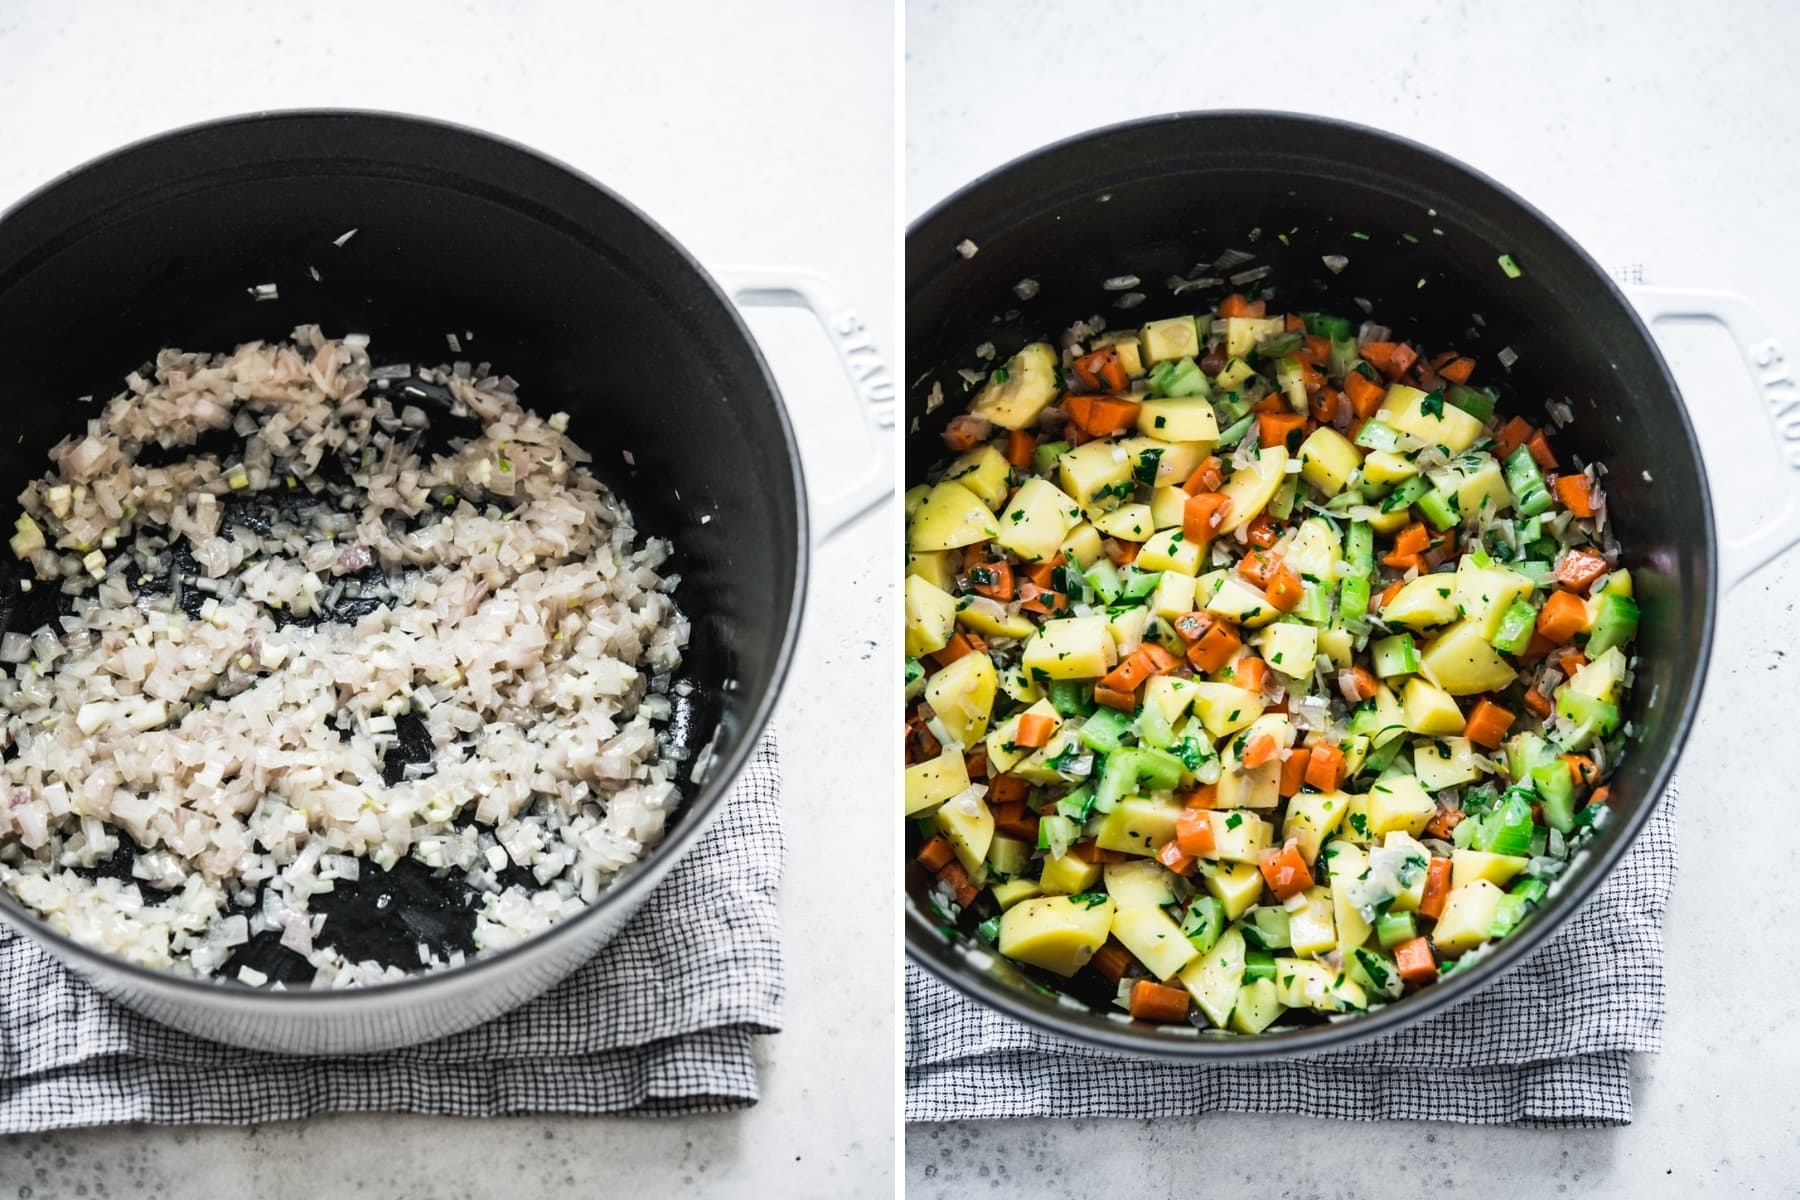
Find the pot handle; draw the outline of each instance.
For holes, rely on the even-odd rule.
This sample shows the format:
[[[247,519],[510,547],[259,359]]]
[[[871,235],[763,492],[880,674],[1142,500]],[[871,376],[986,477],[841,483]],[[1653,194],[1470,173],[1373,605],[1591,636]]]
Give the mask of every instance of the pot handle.
[[[1772,441],[1786,471],[1786,487],[1779,511],[1745,536],[1720,539],[1720,578],[1726,588],[1734,587],[1800,541],[1800,387],[1790,372],[1784,348],[1761,310],[1743,295],[1730,291],[1665,287],[1629,286],[1625,290],[1648,326],[1660,321],[1711,321],[1722,325],[1733,338],[1756,385],[1763,418],[1771,425]]]
[[[847,377],[867,433],[866,448],[860,468],[852,480],[813,502],[813,521],[818,542],[832,538],[859,517],[892,496],[894,451],[890,440],[895,424],[895,385],[887,363],[858,312],[840,301],[835,288],[823,275],[804,269],[757,268],[721,270],[718,277],[734,302],[741,307],[796,307],[808,310],[824,330]]]

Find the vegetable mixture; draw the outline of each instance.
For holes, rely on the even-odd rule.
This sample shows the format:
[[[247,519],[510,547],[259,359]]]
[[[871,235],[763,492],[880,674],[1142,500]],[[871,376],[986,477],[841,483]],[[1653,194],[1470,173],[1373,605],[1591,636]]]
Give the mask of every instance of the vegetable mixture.
[[[1497,391],[1477,385],[1474,358],[1426,351],[1338,315],[1267,313],[1267,302],[1232,294],[1212,311],[1103,335],[1095,319],[994,366],[944,435],[955,456],[907,494],[905,817],[939,917],[1041,972],[1111,990],[1135,1019],[1203,1024],[1244,1034],[1380,1005],[1469,964],[1484,945],[1517,929],[1608,814],[1606,779],[1632,729],[1620,720],[1639,612],[1608,526],[1601,466],[1558,456],[1541,426],[1497,415]]]

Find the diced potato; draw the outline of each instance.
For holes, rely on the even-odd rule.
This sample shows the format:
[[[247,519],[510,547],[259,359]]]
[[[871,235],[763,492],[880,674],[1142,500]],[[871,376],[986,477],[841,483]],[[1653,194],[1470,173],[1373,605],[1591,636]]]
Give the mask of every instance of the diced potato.
[[[1072,528],[1058,548],[1071,561],[1077,564],[1084,570],[1103,556],[1102,540],[1098,532],[1091,524],[1084,521]]]
[[[1506,662],[1484,636],[1480,622],[1465,620],[1449,627],[1424,649],[1421,656],[1424,675],[1453,696],[1502,690],[1511,684],[1517,673],[1514,667]]]
[[[1289,908],[1289,934],[1292,948],[1296,954],[1309,957],[1324,953],[1336,947],[1337,941],[1333,903],[1330,888],[1316,884],[1302,893],[1303,899]]]
[[[1095,842],[1101,849],[1142,856],[1154,856],[1163,846],[1174,838],[1176,822],[1183,810],[1182,804],[1172,799],[1149,796],[1129,795],[1121,799],[1113,811],[1099,818],[1095,831]]]
[[[1444,908],[1431,934],[1432,943],[1440,953],[1455,957],[1490,939],[1494,917],[1503,891],[1492,882],[1479,878],[1462,886],[1453,886],[1446,899]]]
[[[1121,365],[1129,376],[1135,377],[1145,374],[1145,366],[1142,358],[1140,333],[1136,331],[1122,331],[1105,334],[1095,340],[1093,344],[1096,349],[1106,346],[1112,346],[1116,348]]]
[[[968,789],[970,782],[963,753],[947,749],[937,757],[908,767],[905,772],[905,816],[910,817],[935,809],[949,799]]]
[[[1161,908],[1153,906],[1116,907],[1111,924],[1112,933],[1157,979],[1167,981],[1200,955],[1179,927]]]
[[[1246,946],[1242,932],[1234,926],[1225,931],[1209,952],[1183,969],[1179,977],[1204,1016],[1216,1028],[1225,1028],[1237,1003],[1242,985]]]
[[[1101,864],[1090,863],[1072,854],[1067,854],[1059,858],[1047,858],[1040,874],[1039,884],[1045,894],[1073,895],[1091,891],[1101,879]]]
[[[1187,712],[1199,693],[1200,683],[1169,675],[1153,676],[1144,686],[1143,704],[1146,709],[1153,709],[1171,726],[1177,723]]]
[[[1465,556],[1460,562],[1456,572],[1455,599],[1464,617],[1477,623],[1484,638],[1491,639],[1497,631],[1507,608],[1517,599],[1529,596],[1533,589],[1532,581],[1517,572],[1501,566],[1480,567],[1472,556]]]
[[[1362,455],[1358,448],[1330,426],[1320,426],[1302,444],[1299,451],[1302,478],[1328,496],[1334,496],[1343,490],[1362,466]]]
[[[986,860],[995,833],[995,820],[984,799],[972,794],[940,805],[935,814],[936,825],[953,847],[957,858],[966,871],[975,874]]]
[[[1023,901],[1042,895],[1043,891],[1039,881],[1026,878],[1013,878],[991,884],[989,888],[1002,912]]]
[[[986,858],[991,878],[995,876],[1010,878],[1020,875],[1028,865],[1035,850],[1035,845],[1020,839],[996,834],[991,837]],[[938,818],[942,824],[944,809],[940,808]]]
[[[1319,630],[1318,644],[1319,652],[1324,653],[1331,661],[1335,667],[1344,668],[1353,664],[1355,651],[1353,635],[1344,627]]]
[[[1476,880],[1486,880],[1503,888],[1524,871],[1531,860],[1527,857],[1494,854],[1468,849],[1456,849],[1452,855],[1452,888],[1459,888]]]
[[[1382,777],[1373,784],[1367,798],[1369,835],[1379,838],[1394,830],[1401,830],[1417,838],[1436,811],[1436,803],[1413,776],[1393,774]]]
[[[919,484],[908,489],[903,495],[903,510],[905,519],[909,525],[923,504],[931,489],[929,484]]]
[[[1281,830],[1282,842],[1293,841],[1299,851],[1309,863],[1316,861],[1324,841],[1335,833],[1343,823],[1352,798],[1340,791],[1323,793],[1303,792],[1289,798]]]
[[[1221,536],[1232,533],[1253,520],[1267,506],[1286,477],[1288,454],[1284,447],[1275,446],[1261,449],[1259,456],[1234,474],[1220,488],[1221,493],[1230,499],[1232,507],[1218,530]]]
[[[1118,444],[1130,456],[1133,480],[1153,485],[1180,485],[1194,472],[1210,451],[1211,442],[1167,439],[1143,436],[1121,438]]]
[[[1226,353],[1232,358],[1242,359],[1248,357],[1263,338],[1275,336],[1285,331],[1285,321],[1279,317],[1260,318],[1240,317],[1230,317],[1223,321]]]
[[[1366,519],[1376,534],[1391,535],[1397,532],[1411,521],[1411,509],[1406,507],[1398,507],[1391,511],[1372,509]]]
[[[1512,504],[1512,496],[1505,482],[1500,463],[1490,454],[1478,452],[1461,456],[1452,462],[1445,473],[1452,485],[1457,510],[1465,521],[1479,517],[1491,518]]]
[[[1332,1013],[1359,1010],[1367,1007],[1367,993],[1361,986],[1346,976],[1322,963],[1301,958],[1279,957],[1275,960],[1275,985],[1277,1001],[1289,1007],[1306,1008],[1321,1012]]]
[[[1207,577],[1203,577],[1196,595],[1208,594],[1204,607],[1207,611],[1223,617],[1235,623],[1254,628],[1272,623],[1281,614],[1262,592],[1232,572],[1217,579],[1216,589],[1209,593],[1204,592]]]
[[[1207,810],[1214,838],[1214,849],[1204,857],[1218,861],[1253,865],[1257,863],[1262,852],[1270,848],[1273,838],[1273,824],[1256,813],[1244,810],[1221,810]]]
[[[1021,704],[1031,704],[1042,700],[1042,690],[1035,681],[1031,680],[1019,666],[1015,665],[1000,671],[1000,688],[1008,696]]]
[[[1366,735],[1351,734],[1338,744],[1344,755],[1346,778],[1354,778],[1366,760],[1371,747],[1370,739]]]
[[[1045,479],[1033,475],[1022,484],[997,520],[996,544],[1025,561],[1044,561],[1054,557],[1061,543],[1080,518],[1079,508],[1067,495]]]
[[[1121,505],[1115,509],[1095,515],[1092,519],[1092,524],[1101,534],[1117,539],[1141,543],[1147,541],[1155,531],[1153,514],[1148,504],[1134,502]]]
[[[1215,411],[1210,400],[1202,396],[1145,400],[1139,410],[1138,429],[1142,434],[1170,442],[1194,442],[1210,445],[1217,442],[1219,434]]]
[[[1274,980],[1263,978],[1242,986],[1230,1019],[1230,1028],[1239,1034],[1254,1035],[1263,1032],[1286,1011],[1286,1006],[1280,1002]]]
[[[1084,967],[1109,936],[1114,909],[1113,901],[1103,896],[1078,901],[1064,895],[1027,900],[1001,914],[997,947],[1002,955],[1066,977],[1071,976]]]
[[[1455,595],[1455,580],[1449,573],[1434,573],[1419,576],[1404,585],[1380,610],[1381,620],[1388,625],[1419,630],[1455,621],[1459,615]]]
[[[1047,620],[1025,645],[1021,662],[1028,673],[1050,679],[1079,679],[1099,677],[1107,673],[1116,663],[1114,644],[1104,615]]]
[[[940,551],[908,552],[905,558],[905,571],[908,576],[916,575],[948,594],[953,589],[962,556],[959,552],[946,550]]]
[[[1340,838],[1365,845],[1371,842],[1368,796],[1365,792],[1349,795],[1343,822],[1337,834]]]
[[[1284,715],[1271,714],[1257,718],[1242,735],[1233,738],[1221,755],[1221,773],[1218,785],[1218,803],[1221,808],[1274,808],[1280,803],[1279,786],[1281,759],[1279,751],[1289,746],[1293,739],[1292,727]],[[1238,748],[1261,736],[1274,738],[1278,754],[1254,769],[1242,767]]]
[[[998,531],[994,515],[980,497],[962,483],[947,481],[935,485],[925,497],[909,526],[908,548],[916,551],[952,549],[992,538]]]
[[[1037,627],[1023,614],[1008,612],[1004,605],[987,597],[964,597],[958,605],[954,616],[955,623],[986,638],[1006,638],[1022,640],[1031,636]]]
[[[1075,500],[1090,519],[1118,506],[1132,482],[1132,457],[1118,442],[1102,439],[1087,442],[1065,453],[1058,462],[1058,479],[1062,491]]]
[[[1016,714],[1008,718],[988,734],[985,741],[990,765],[996,773],[1006,773],[1032,753],[1031,748],[1017,746],[1015,740],[1021,716],[1029,714],[1050,719],[1053,724],[1053,735],[1061,730],[1062,718],[1049,701],[1040,699],[1025,710],[1025,714]]]
[[[1174,572],[1188,579],[1189,607],[1186,611],[1191,611],[1194,587],[1192,581],[1198,572],[1204,544],[1187,539],[1178,526],[1158,532],[1145,541],[1135,562],[1139,570]]]
[[[1173,570],[1164,570],[1151,599],[1148,609],[1152,614],[1171,622],[1194,610],[1195,588],[1193,576]]]
[[[1195,679],[1190,685],[1194,692],[1193,708],[1207,733],[1215,739],[1223,738],[1249,726],[1264,713],[1265,703],[1262,694],[1229,684]]]
[[[957,605],[953,596],[920,576],[910,575],[905,582],[905,652],[909,657],[920,658],[942,649],[949,641],[954,629]]]
[[[1200,867],[1202,883],[1206,891],[1220,902],[1227,919],[1235,921],[1258,902],[1264,883],[1259,867],[1250,862],[1203,862]]]
[[[998,683],[997,673],[989,655],[977,652],[964,655],[929,677],[923,694],[949,735],[964,747],[972,746],[986,734]]]
[[[1283,558],[1287,566],[1301,576],[1328,583],[1335,583],[1337,568],[1342,559],[1341,538],[1328,521],[1315,515],[1306,519],[1298,526],[1283,552]]]
[[[1617,647],[1610,647],[1597,658],[1579,668],[1566,685],[1577,693],[1612,703],[1618,702],[1623,685],[1623,675],[1628,666],[1624,653]]]
[[[1066,727],[1057,731],[1045,746],[1035,751],[1011,768],[1011,773],[1031,784],[1048,785],[1070,782],[1055,765],[1076,742],[1075,734]],[[1080,756],[1084,751],[1078,748],[1075,755]]]
[[[1392,904],[1392,911],[1403,912],[1416,912],[1422,902],[1427,878],[1427,871],[1419,871],[1410,884],[1399,887]],[[1419,841],[1403,831],[1396,830],[1386,834],[1381,844],[1385,850],[1396,851],[1429,864],[1430,853]]]
[[[1057,395],[1060,357],[1054,348],[1047,343],[1033,343],[1024,347],[1007,361],[1003,383],[998,372],[992,373],[970,404],[970,411],[1005,429],[1021,429],[1030,426]]]
[[[1370,451],[1363,459],[1361,468],[1365,479],[1374,484],[1385,487],[1397,484],[1419,473],[1416,465],[1410,460],[1401,455],[1386,451]]]
[[[1264,659],[1271,667],[1287,676],[1310,679],[1313,673],[1318,647],[1318,630],[1316,626],[1290,621],[1278,621],[1262,629],[1252,640]]]
[[[1422,786],[1431,791],[1438,791],[1473,782],[1482,777],[1475,763],[1476,752],[1467,737],[1450,737],[1440,741],[1416,743],[1414,749],[1414,771]]]
[[[1408,680],[1402,691],[1402,704],[1406,729],[1424,736],[1447,736],[1461,733],[1465,724],[1465,718],[1454,698],[1446,692],[1425,680],[1415,677]]]
[[[1184,524],[1186,505],[1189,495],[1181,486],[1171,484],[1158,486],[1153,489],[1150,503],[1153,523],[1158,530],[1178,529]]]
[[[1453,455],[1465,451],[1483,434],[1483,423],[1465,411],[1444,401],[1441,396],[1428,404],[1428,394],[1410,386],[1396,383],[1390,386],[1377,415],[1377,419],[1428,444],[1442,445]]]
[[[1337,945],[1346,949],[1361,945],[1367,940],[1371,932],[1371,925],[1362,915],[1356,893],[1357,886],[1369,868],[1369,857],[1360,846],[1342,839],[1331,842],[1325,849],[1324,856],[1332,896]]]
[[[1142,643],[1149,620],[1149,610],[1141,606],[1133,606],[1107,616],[1107,625],[1112,637],[1117,654],[1121,659],[1133,653]]]
[[[1379,686],[1374,700],[1376,717],[1372,742],[1377,749],[1408,731],[1402,704],[1389,687],[1383,684]]]
[[[1142,363],[1147,368],[1161,362],[1200,356],[1200,340],[1198,327],[1193,317],[1184,316],[1145,323],[1141,333]]]
[[[991,444],[984,444],[957,457],[946,470],[943,478],[961,483],[982,499],[991,510],[998,510],[1005,501],[1010,488],[1011,466],[1003,454]]]
[[[1160,907],[1174,902],[1173,874],[1153,859],[1130,859],[1122,862],[1104,864],[1103,871],[1106,891],[1114,900],[1118,909]]]

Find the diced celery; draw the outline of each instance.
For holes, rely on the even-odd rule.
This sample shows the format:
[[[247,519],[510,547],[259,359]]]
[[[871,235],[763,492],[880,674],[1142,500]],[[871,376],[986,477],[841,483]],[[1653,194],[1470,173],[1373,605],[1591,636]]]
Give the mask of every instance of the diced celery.
[[[1553,503],[1542,473],[1526,447],[1520,446],[1507,456],[1504,465],[1505,480],[1514,500],[1515,511],[1526,517],[1536,516],[1548,510]]]
[[[1184,914],[1181,924],[1182,931],[1198,951],[1203,954],[1211,950],[1223,932],[1225,922],[1222,903],[1212,895],[1195,895]]]
[[[1375,930],[1379,944],[1385,949],[1391,949],[1397,945],[1418,936],[1416,919],[1411,912],[1389,912],[1384,914],[1377,920]]]
[[[1123,583],[1117,570],[1109,560],[1100,557],[1087,570],[1085,574],[1088,583],[1098,595],[1103,603],[1112,604],[1118,600],[1123,588]]]
[[[1379,420],[1369,419],[1359,430],[1354,440],[1355,445],[1367,450],[1375,451],[1398,452],[1401,446],[1399,431]]]
[[[1367,577],[1372,571],[1374,566],[1374,535],[1372,526],[1363,521],[1354,521],[1347,526],[1344,543],[1344,559],[1347,575]]]
[[[1052,706],[1064,717],[1085,715],[1093,710],[1089,685],[1077,680],[1058,679],[1050,681],[1049,696]]]
[[[1441,532],[1458,524],[1460,517],[1455,508],[1454,494],[1439,490],[1432,490],[1420,496],[1417,503],[1421,513],[1434,530]]]
[[[1516,655],[1523,653],[1530,643],[1534,634],[1537,611],[1527,600],[1520,598],[1514,600],[1504,612],[1494,636],[1490,639],[1493,646],[1505,653]]]
[[[1368,614],[1371,588],[1368,575],[1346,577],[1341,584],[1339,606],[1340,620],[1347,624],[1359,622]]]
[[[1509,791],[1499,806],[1480,819],[1480,827],[1473,836],[1472,848],[1489,853],[1517,856],[1525,854],[1529,849],[1534,825],[1529,792],[1516,788]]]
[[[1573,775],[1569,765],[1557,757],[1534,766],[1529,777],[1540,799],[1540,808],[1546,824],[1565,834],[1573,829],[1575,791]]]
[[[1376,674],[1384,679],[1416,673],[1420,670],[1420,658],[1413,637],[1408,633],[1400,633],[1372,642],[1369,647],[1372,664]]]
[[[1274,955],[1269,950],[1247,949],[1245,955],[1243,978],[1245,985],[1264,979],[1273,979],[1275,975]]]
[[[1349,339],[1353,335],[1354,327],[1348,318],[1322,313],[1311,312],[1302,315],[1307,334],[1332,339]]]
[[[1244,926],[1247,939],[1253,930],[1265,949],[1276,950],[1292,947],[1289,925],[1289,914],[1284,908],[1263,906],[1251,911],[1251,924]]]
[[[1382,513],[1393,513],[1409,507],[1416,502],[1430,490],[1430,483],[1422,476],[1412,476],[1396,487],[1394,491],[1384,498],[1380,506]]]
[[[1069,442],[1056,441],[1039,444],[1033,452],[1033,466],[1036,473],[1045,476],[1051,476],[1055,473],[1057,460],[1072,447]]]
[[[1586,654],[1591,660],[1610,648],[1627,644],[1636,634],[1639,618],[1639,608],[1631,597],[1609,592],[1602,596],[1586,647]]]
[[[1495,405],[1495,398],[1484,391],[1460,384],[1452,384],[1445,390],[1445,397],[1449,402],[1485,423],[1493,416]]]
[[[1247,415],[1233,420],[1222,432],[1214,448],[1219,450],[1230,449],[1237,445],[1255,424],[1255,415]]]
[[[1154,592],[1161,579],[1161,572],[1149,572],[1139,571],[1133,567],[1127,567],[1122,576],[1121,594],[1115,599],[1119,602],[1131,602],[1143,600]],[[1116,602],[1109,599],[1108,604]]]
[[[1620,723],[1620,711],[1616,704],[1577,692],[1572,688],[1566,686],[1558,691],[1556,699],[1556,713],[1565,723],[1558,729],[1557,740],[1566,750],[1577,751],[1586,749],[1596,737],[1607,738],[1617,731]]]
[[[1490,933],[1494,938],[1503,937],[1511,933],[1530,910],[1531,906],[1523,897],[1509,893],[1500,897],[1494,911]]]
[[[1130,718],[1114,709],[1108,708],[1099,708],[1088,718],[1079,731],[1080,740],[1090,749],[1098,753],[1109,755],[1121,749],[1123,736],[1129,731]]]
[[[1137,723],[1141,743],[1154,748],[1166,750],[1174,746],[1175,740],[1172,724],[1161,708],[1153,704],[1147,704],[1138,712]]]

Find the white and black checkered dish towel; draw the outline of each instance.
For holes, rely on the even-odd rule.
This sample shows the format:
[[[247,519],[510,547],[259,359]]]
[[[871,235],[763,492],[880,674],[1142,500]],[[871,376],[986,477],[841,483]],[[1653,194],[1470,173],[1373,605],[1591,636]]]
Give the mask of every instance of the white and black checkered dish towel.
[[[1675,874],[1674,792],[1672,788],[1612,877],[1547,946],[1492,986],[1464,1003],[1385,1038],[1341,1051],[1262,1065],[1199,1067],[1106,1054],[1070,1045],[966,999],[910,962],[907,966],[906,1117],[912,1122],[1023,1117],[1169,1117],[1220,1111],[1290,1113],[1347,1119],[1424,1119],[1472,1123],[1586,1126],[1624,1124],[1631,1118],[1630,1054],[1659,1050],[1664,1006],[1662,920]]]
[[[0,927],[0,1133],[130,1122],[249,1124],[336,1111],[395,1111],[480,1117],[537,1112],[671,1114],[727,1110],[755,1103],[759,1092],[751,1039],[777,1030],[783,987],[775,900],[784,856],[779,809],[780,770],[773,735],[765,735],[715,824],[653,894],[623,933],[591,962],[545,996],[487,1025],[419,1047],[360,1057],[312,1058],[274,1056],[210,1043],[167,1029],[107,1001],[24,938]]]

